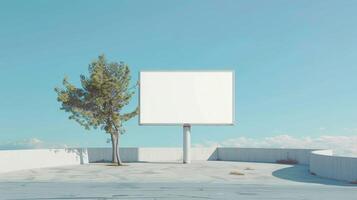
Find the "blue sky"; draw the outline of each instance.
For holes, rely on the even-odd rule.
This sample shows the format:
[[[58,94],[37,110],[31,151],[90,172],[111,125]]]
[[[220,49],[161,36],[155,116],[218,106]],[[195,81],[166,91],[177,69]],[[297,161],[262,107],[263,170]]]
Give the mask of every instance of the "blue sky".
[[[357,1],[275,1],[133,1],[35,1],[0,1],[0,145],[20,144],[25,141],[39,140],[47,144],[75,146],[105,146],[108,136],[98,130],[86,131],[73,121],[67,119],[68,115],[60,110],[53,87],[60,85],[63,77],[67,74],[73,83],[78,83],[80,74],[86,74],[88,64],[100,54],[104,53],[111,61],[124,61],[131,66],[134,82],[140,70],[157,69],[234,69],[236,73],[236,125],[224,127],[192,127],[192,142],[196,144],[217,142],[222,143],[240,138],[248,138],[252,140],[262,140],[286,135],[293,138],[320,138],[326,136],[352,138],[356,141],[357,129],[357,19],[356,11]],[[121,141],[122,146],[180,146],[182,142],[182,127],[139,126],[136,118],[126,124],[127,130]],[[137,103],[136,96],[128,109],[134,108]]]

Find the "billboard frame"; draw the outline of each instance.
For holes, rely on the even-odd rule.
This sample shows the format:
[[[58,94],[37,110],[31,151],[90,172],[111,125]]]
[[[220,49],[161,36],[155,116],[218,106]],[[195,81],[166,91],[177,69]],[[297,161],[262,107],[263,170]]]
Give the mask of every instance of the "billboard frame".
[[[176,126],[178,125],[183,126],[187,125],[204,126],[232,126],[236,124],[235,119],[235,70],[224,69],[222,70],[141,70],[137,73],[139,73],[138,78],[139,82],[139,86],[138,91],[139,89],[138,95],[139,113],[138,120],[138,124],[141,126]],[[230,123],[143,123],[142,124],[140,114],[141,116],[141,91],[140,93],[141,87],[141,73],[143,72],[231,72],[232,74],[232,122]]]

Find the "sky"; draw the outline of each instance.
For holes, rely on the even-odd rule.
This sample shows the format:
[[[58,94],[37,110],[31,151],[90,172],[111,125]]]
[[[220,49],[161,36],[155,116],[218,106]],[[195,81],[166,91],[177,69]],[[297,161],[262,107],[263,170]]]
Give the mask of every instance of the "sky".
[[[123,1],[75,1],[65,0],[57,1],[35,0],[31,1],[1,0],[0,5],[0,148],[25,148],[48,147],[96,147],[109,146],[106,140],[110,137],[100,130],[87,131],[75,122],[68,119],[68,113],[59,110],[60,106],[53,88],[60,85],[65,74],[73,84],[79,85],[79,74],[87,74],[88,65],[101,54],[105,54],[110,61],[123,61],[131,67],[134,85],[140,70],[206,70],[235,69],[235,104],[236,122],[234,126],[192,126],[192,143],[196,146],[218,145],[263,147],[303,147],[334,148],[357,155],[357,13],[357,1],[302,0],[298,1],[275,0],[267,1],[254,0],[192,1]],[[182,126],[139,126],[136,117],[125,124],[127,132],[121,138],[120,144],[124,146],[151,147],[161,146],[178,147],[182,145]],[[136,95],[127,109],[132,109],[139,103]]]

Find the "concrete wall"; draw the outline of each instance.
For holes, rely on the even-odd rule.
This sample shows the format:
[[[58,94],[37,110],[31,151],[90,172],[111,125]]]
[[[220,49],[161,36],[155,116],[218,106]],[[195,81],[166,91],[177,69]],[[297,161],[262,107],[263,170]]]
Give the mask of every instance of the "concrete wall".
[[[13,171],[20,170],[37,168],[52,167],[68,165],[75,165],[83,163],[88,163],[87,149],[36,149],[34,150],[4,150],[0,151],[0,173],[8,172]]]
[[[285,149],[263,148],[225,148],[221,147],[217,148],[218,154],[218,160],[234,161],[257,162],[265,162],[274,163],[278,160],[282,160],[291,159],[297,160],[299,164],[303,164],[307,165],[309,164],[310,156],[312,149]]]
[[[88,153],[88,159],[90,163],[99,162],[110,162],[112,159],[112,149],[110,148],[89,148],[87,149]],[[140,148],[120,148],[119,155],[120,153],[120,158],[121,158],[123,162],[134,162],[139,161],[138,154],[138,149]]]
[[[182,161],[182,148],[120,148],[120,155],[123,162],[146,162],[173,161]],[[107,162],[112,160],[112,152],[111,148],[88,148],[89,162]],[[191,156],[192,160],[217,160],[216,148],[191,148]]]
[[[279,149],[257,148],[220,148],[191,148],[191,160],[218,160],[235,161],[258,162],[267,162],[274,163],[278,160],[285,159],[292,159],[296,160],[301,164],[309,164],[310,154],[313,149]],[[121,159],[125,162],[148,162],[171,161],[182,161],[182,148],[120,148],[120,153]],[[112,153],[110,148],[88,148],[89,162],[111,161],[111,157]]]
[[[274,163],[278,160],[289,159],[297,160],[301,164],[310,165],[310,171],[319,176],[329,178],[340,180],[353,181],[357,181],[357,158],[348,157],[332,156],[332,150],[294,149],[282,149],[260,148],[220,148],[191,148],[191,156],[192,160],[211,160],[234,161],[257,162],[265,162]],[[61,166],[68,165],[76,165],[95,162],[111,161],[111,148],[89,148],[87,149],[49,149],[27,150],[6,150],[0,151],[0,173],[26,169]],[[120,156],[124,162],[158,162],[163,161],[174,162],[178,162],[182,160],[182,148],[120,148]]]
[[[338,180],[353,181],[357,181],[357,157],[351,157],[333,156],[331,150],[319,150],[317,151],[313,151],[310,158],[310,172],[312,172],[319,176]]]
[[[182,148],[139,148],[139,152],[138,161],[145,161],[149,162],[162,161],[182,161]],[[216,148],[191,148],[191,159],[194,160],[217,160],[217,157]]]

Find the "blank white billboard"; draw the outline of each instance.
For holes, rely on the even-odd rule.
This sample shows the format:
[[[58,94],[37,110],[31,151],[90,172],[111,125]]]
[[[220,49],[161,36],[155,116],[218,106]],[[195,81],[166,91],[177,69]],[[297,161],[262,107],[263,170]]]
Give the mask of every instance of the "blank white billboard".
[[[174,125],[178,124],[207,125],[232,125],[234,122],[234,71],[141,71],[139,77],[140,81],[139,104],[140,109],[139,120],[139,125]]]

